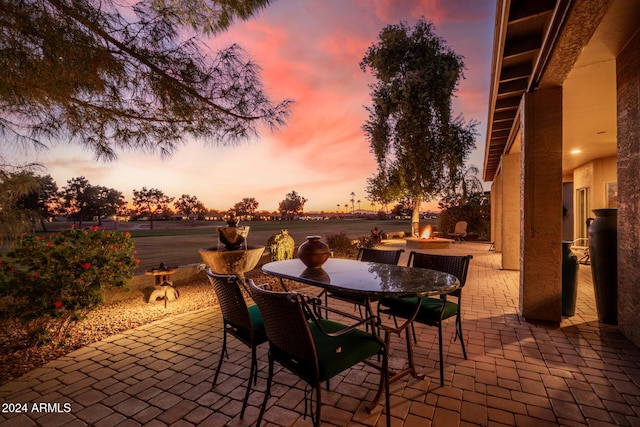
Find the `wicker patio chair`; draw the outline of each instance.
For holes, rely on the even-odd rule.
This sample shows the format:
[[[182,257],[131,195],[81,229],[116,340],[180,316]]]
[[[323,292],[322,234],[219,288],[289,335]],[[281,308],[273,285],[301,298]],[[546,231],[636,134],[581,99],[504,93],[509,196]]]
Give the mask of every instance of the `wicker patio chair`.
[[[442,338],[442,322],[451,317],[456,316],[456,332],[454,340],[459,337],[462,348],[464,358],[467,359],[467,357],[462,330],[460,306],[462,291],[465,284],[471,255],[462,256],[436,255],[412,251],[409,255],[409,266],[437,270],[454,275],[460,282],[460,287],[446,295],[443,295],[439,298],[423,298],[421,305],[414,321],[430,326],[438,327],[440,371],[440,384],[444,385],[443,351]],[[415,312],[417,298],[409,298],[389,299],[380,300],[381,312],[402,318],[409,318],[411,314]],[[447,296],[457,297],[457,302],[448,301]],[[412,324],[413,337],[416,341],[415,331]]]
[[[356,258],[357,260],[365,262],[374,262],[386,264],[392,264],[397,265],[398,262],[401,255],[404,251],[404,249],[392,250],[382,250],[371,248],[360,248]],[[325,304],[328,305],[328,297],[333,298],[352,303],[359,309],[360,316],[363,317],[362,307],[365,305],[366,301],[362,298],[355,297],[347,294],[336,292],[325,292]]]
[[[214,288],[221,308],[223,319],[223,343],[217,368],[211,387],[215,387],[224,357],[228,358],[227,345],[227,334],[232,335],[251,349],[251,364],[248,381],[240,416],[242,419],[246,408],[253,381],[254,386],[257,380],[257,366],[256,347],[261,344],[267,342],[267,338],[262,317],[256,304],[247,306],[240,287],[240,279],[233,275],[219,275],[214,273],[207,267],[205,271]]]
[[[367,362],[381,371],[380,387],[384,387],[386,402],[386,413],[387,425],[390,425],[389,385],[387,355],[384,342],[377,336],[356,328],[373,319],[363,319],[349,326],[318,317],[302,295],[294,292],[274,292],[257,287],[252,280],[246,279],[254,300],[260,308],[269,342],[268,372],[267,385],[260,413],[256,425],[260,426],[271,391],[275,361],[311,385],[311,393],[316,392],[316,410],[314,416],[313,405],[313,398],[311,398],[311,416],[315,426],[320,426],[322,399],[321,383],[329,379],[360,362]],[[375,355],[382,355],[382,365],[372,364],[368,359]],[[305,393],[305,417],[306,419],[307,397]]]
[[[356,259],[360,261],[367,262],[374,262],[388,264],[397,264],[401,255],[404,251],[404,249],[392,250],[383,250],[371,248],[360,248]]]

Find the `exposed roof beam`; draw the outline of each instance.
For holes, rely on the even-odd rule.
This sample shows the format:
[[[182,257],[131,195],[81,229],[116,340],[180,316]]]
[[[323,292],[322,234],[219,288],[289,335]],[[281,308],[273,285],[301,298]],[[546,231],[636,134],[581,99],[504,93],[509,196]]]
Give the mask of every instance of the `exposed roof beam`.
[[[555,8],[556,0],[538,0],[532,1],[512,2],[512,7],[509,13],[509,22],[517,22],[523,20],[529,19],[533,16],[537,16],[551,11]]]
[[[509,121],[513,120],[515,113],[515,111],[495,111],[493,115],[493,122],[496,123],[507,120]]]
[[[507,40],[505,44],[504,54],[503,56],[505,60],[518,56],[522,56],[527,54],[531,54],[539,49],[541,44],[539,35],[533,35],[529,36],[515,39]]]
[[[532,70],[532,63],[525,63],[508,67],[502,68],[500,75],[500,82],[504,82],[512,80],[516,80],[524,78],[528,79],[531,74]]]
[[[499,99],[505,96],[511,97],[512,96],[520,96],[526,91],[528,83],[528,79],[522,79],[516,80],[500,83],[498,90],[498,97]]]
[[[513,117],[512,115],[511,120],[506,120],[498,122],[494,122],[493,131],[504,130],[510,130],[512,126],[513,121]]]
[[[492,79],[485,159],[484,179],[492,180],[500,164],[500,158],[507,146],[523,94],[531,89],[532,75],[541,64],[539,57],[550,28],[550,23],[558,6],[570,0],[499,0],[496,12],[496,31],[494,39],[494,57],[492,69]]]
[[[495,106],[495,111],[499,111],[507,109],[516,109],[520,103],[520,98],[522,97],[517,96],[515,97],[505,98],[497,100]]]

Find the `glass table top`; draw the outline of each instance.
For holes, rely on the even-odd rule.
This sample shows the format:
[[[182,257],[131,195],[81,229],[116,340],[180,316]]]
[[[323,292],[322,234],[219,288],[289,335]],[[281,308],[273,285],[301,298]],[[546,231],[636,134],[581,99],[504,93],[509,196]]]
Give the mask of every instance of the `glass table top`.
[[[422,297],[438,295],[451,292],[459,287],[459,281],[455,276],[439,271],[420,268],[412,268],[402,266],[335,258],[330,258],[319,268],[308,268],[298,259],[271,262],[266,264],[262,267],[263,272],[274,276],[331,290],[348,293],[357,296],[373,298],[396,297]]]

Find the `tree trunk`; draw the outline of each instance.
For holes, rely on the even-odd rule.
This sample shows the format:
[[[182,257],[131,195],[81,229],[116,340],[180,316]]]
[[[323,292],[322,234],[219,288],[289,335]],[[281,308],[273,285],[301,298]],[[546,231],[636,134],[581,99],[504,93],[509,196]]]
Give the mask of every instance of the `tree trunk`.
[[[411,221],[412,229],[412,233],[413,237],[419,237],[420,231],[420,227],[419,223],[420,217],[420,208],[422,200],[422,196],[416,196],[414,201],[415,203],[413,208]]]

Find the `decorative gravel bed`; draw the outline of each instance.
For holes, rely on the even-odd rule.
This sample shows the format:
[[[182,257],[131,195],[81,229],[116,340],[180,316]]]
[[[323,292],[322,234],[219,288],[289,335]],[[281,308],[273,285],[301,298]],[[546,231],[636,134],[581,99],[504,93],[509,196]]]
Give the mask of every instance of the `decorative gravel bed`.
[[[199,309],[213,306],[217,304],[215,294],[208,280],[204,278],[185,284],[176,286],[180,294],[179,298],[175,301],[168,303],[166,309],[163,302],[159,301],[154,304],[149,304],[140,297],[133,298],[102,305],[92,312],[73,329],[71,337],[67,339],[64,346],[45,345],[37,347],[17,348],[0,341],[0,386],[23,375],[31,370],[43,365],[74,350],[122,332],[165,318]],[[269,283],[276,289],[280,288],[278,279],[265,275],[257,269],[246,274],[257,283]]]

